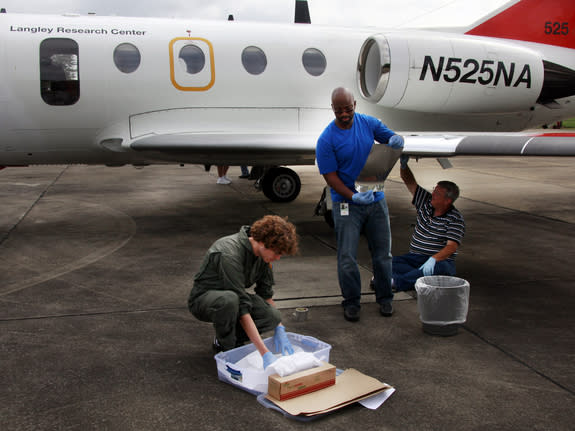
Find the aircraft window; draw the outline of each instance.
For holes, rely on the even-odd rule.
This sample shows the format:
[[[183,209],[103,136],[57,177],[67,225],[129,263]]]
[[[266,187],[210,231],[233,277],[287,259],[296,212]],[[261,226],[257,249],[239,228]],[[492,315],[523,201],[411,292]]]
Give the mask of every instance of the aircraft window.
[[[185,71],[190,74],[196,74],[203,70],[206,62],[205,55],[202,49],[196,45],[190,44],[191,45],[186,45],[180,50],[179,55],[180,63]]]
[[[259,48],[254,46],[249,46],[243,50],[241,58],[242,59],[242,63],[247,72],[254,75],[258,75],[262,73],[265,69],[267,65],[267,61],[265,53]]]
[[[141,55],[137,47],[132,44],[128,43],[124,43],[119,45],[115,48],[113,56],[114,62],[117,68],[122,72],[127,73],[131,73],[138,69],[141,61]]]
[[[302,58],[302,62],[304,67],[309,74],[313,76],[317,76],[321,75],[325,71],[327,64],[326,59],[322,52],[317,49],[313,48],[309,48],[304,51]]]
[[[79,68],[78,45],[74,40],[63,38],[52,38],[43,40],[40,46],[40,70],[41,92],[42,99],[49,105],[71,105],[75,103],[79,100]]]

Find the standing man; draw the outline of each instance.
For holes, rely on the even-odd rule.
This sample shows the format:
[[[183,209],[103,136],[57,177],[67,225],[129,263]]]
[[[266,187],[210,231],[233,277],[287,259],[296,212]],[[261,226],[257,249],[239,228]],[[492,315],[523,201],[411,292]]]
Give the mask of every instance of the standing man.
[[[221,238],[211,246],[205,256],[199,271],[194,278],[194,284],[188,300],[189,311],[199,320],[213,323],[216,335],[213,346],[215,351],[230,350],[250,340],[263,357],[264,369],[277,359],[265,345],[260,334],[275,329],[274,341],[276,352],[289,355],[294,352],[281,323],[281,315],[273,300],[273,282],[272,263],[284,255],[294,255],[298,248],[298,239],[294,225],[282,217],[268,215],[248,226],[243,226],[238,233]],[[253,295],[246,290],[255,284]]]
[[[397,291],[413,290],[417,279],[422,276],[443,275],[454,276],[456,272],[455,261],[457,250],[462,241],[465,230],[464,216],[452,205],[459,195],[459,187],[451,181],[440,181],[431,194],[418,185],[412,172],[408,165],[409,156],[402,155],[400,161],[400,176],[413,197],[412,203],[417,211],[416,227],[411,239],[409,253],[393,257],[393,284]]]
[[[318,139],[316,150],[316,157],[319,170],[330,188],[333,204],[333,214],[337,243],[338,278],[343,298],[344,318],[349,321],[358,321],[360,317],[361,281],[357,260],[357,250],[361,232],[365,232],[371,253],[373,269],[376,281],[375,286],[376,300],[383,316],[391,316],[393,312],[391,282],[391,239],[388,209],[383,192],[357,192],[355,182],[367,160],[375,140],[396,149],[403,149],[403,138],[388,128],[378,119],[367,115],[355,113],[356,102],[350,90],[340,87],[333,90],[331,101],[335,119],[327,126]]]

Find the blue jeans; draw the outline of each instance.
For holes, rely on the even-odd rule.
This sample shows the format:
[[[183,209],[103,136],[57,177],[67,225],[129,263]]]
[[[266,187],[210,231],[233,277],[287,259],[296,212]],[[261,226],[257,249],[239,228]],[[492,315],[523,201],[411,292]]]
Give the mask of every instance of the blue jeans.
[[[390,224],[387,204],[385,198],[370,205],[359,205],[349,204],[349,216],[341,215],[340,203],[334,203],[332,212],[334,221],[337,243],[338,278],[343,298],[342,304],[344,308],[350,306],[360,307],[361,289],[361,282],[359,268],[357,262],[357,251],[361,232],[365,234],[371,254],[373,271],[375,279],[375,288],[376,302],[380,304],[393,301],[393,294],[391,288],[391,276],[392,262]]]
[[[424,275],[420,267],[428,260],[430,256],[412,253],[408,253],[403,255],[393,257],[392,271],[394,283],[397,291],[413,290],[416,280]],[[456,272],[455,261],[451,260],[445,260],[436,262],[433,275],[440,275],[455,276]]]

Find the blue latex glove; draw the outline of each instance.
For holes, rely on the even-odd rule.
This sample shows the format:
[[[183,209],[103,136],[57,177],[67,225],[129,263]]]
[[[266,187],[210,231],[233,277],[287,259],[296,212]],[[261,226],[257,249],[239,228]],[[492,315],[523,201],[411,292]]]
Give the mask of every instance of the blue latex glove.
[[[368,205],[374,202],[374,199],[373,190],[367,190],[369,191],[355,193],[352,197],[352,201],[357,204],[364,205]]]
[[[409,159],[409,156],[405,154],[402,154],[400,157],[400,167],[403,169],[407,168]]]
[[[384,196],[384,192],[382,191],[375,191],[374,194],[374,201],[380,199],[382,199]]]
[[[265,353],[262,358],[263,360],[263,368],[265,369],[271,364],[277,360],[277,359],[274,355],[274,354],[268,351],[268,352]]]
[[[436,261],[434,257],[430,257],[420,268],[425,276],[429,276],[433,275],[435,265]]]
[[[280,353],[280,352],[284,355],[290,355],[294,353],[294,350],[286,334],[284,325],[278,325],[275,330],[274,338],[275,348],[276,352]]]
[[[402,149],[404,146],[404,140],[402,136],[398,135],[394,135],[389,139],[388,144],[389,146],[394,149]]]

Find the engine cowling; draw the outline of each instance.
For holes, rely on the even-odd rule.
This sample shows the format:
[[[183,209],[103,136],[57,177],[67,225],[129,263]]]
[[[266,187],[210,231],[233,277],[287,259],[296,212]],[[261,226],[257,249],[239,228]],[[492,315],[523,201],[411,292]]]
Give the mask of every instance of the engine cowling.
[[[422,37],[399,32],[373,35],[364,42],[358,58],[358,81],[362,96],[370,102],[384,107],[421,112],[448,113],[492,113],[525,111],[536,103],[542,89],[544,78],[543,60],[538,52],[514,44],[478,37],[462,36],[453,38],[453,34],[427,33]]]

